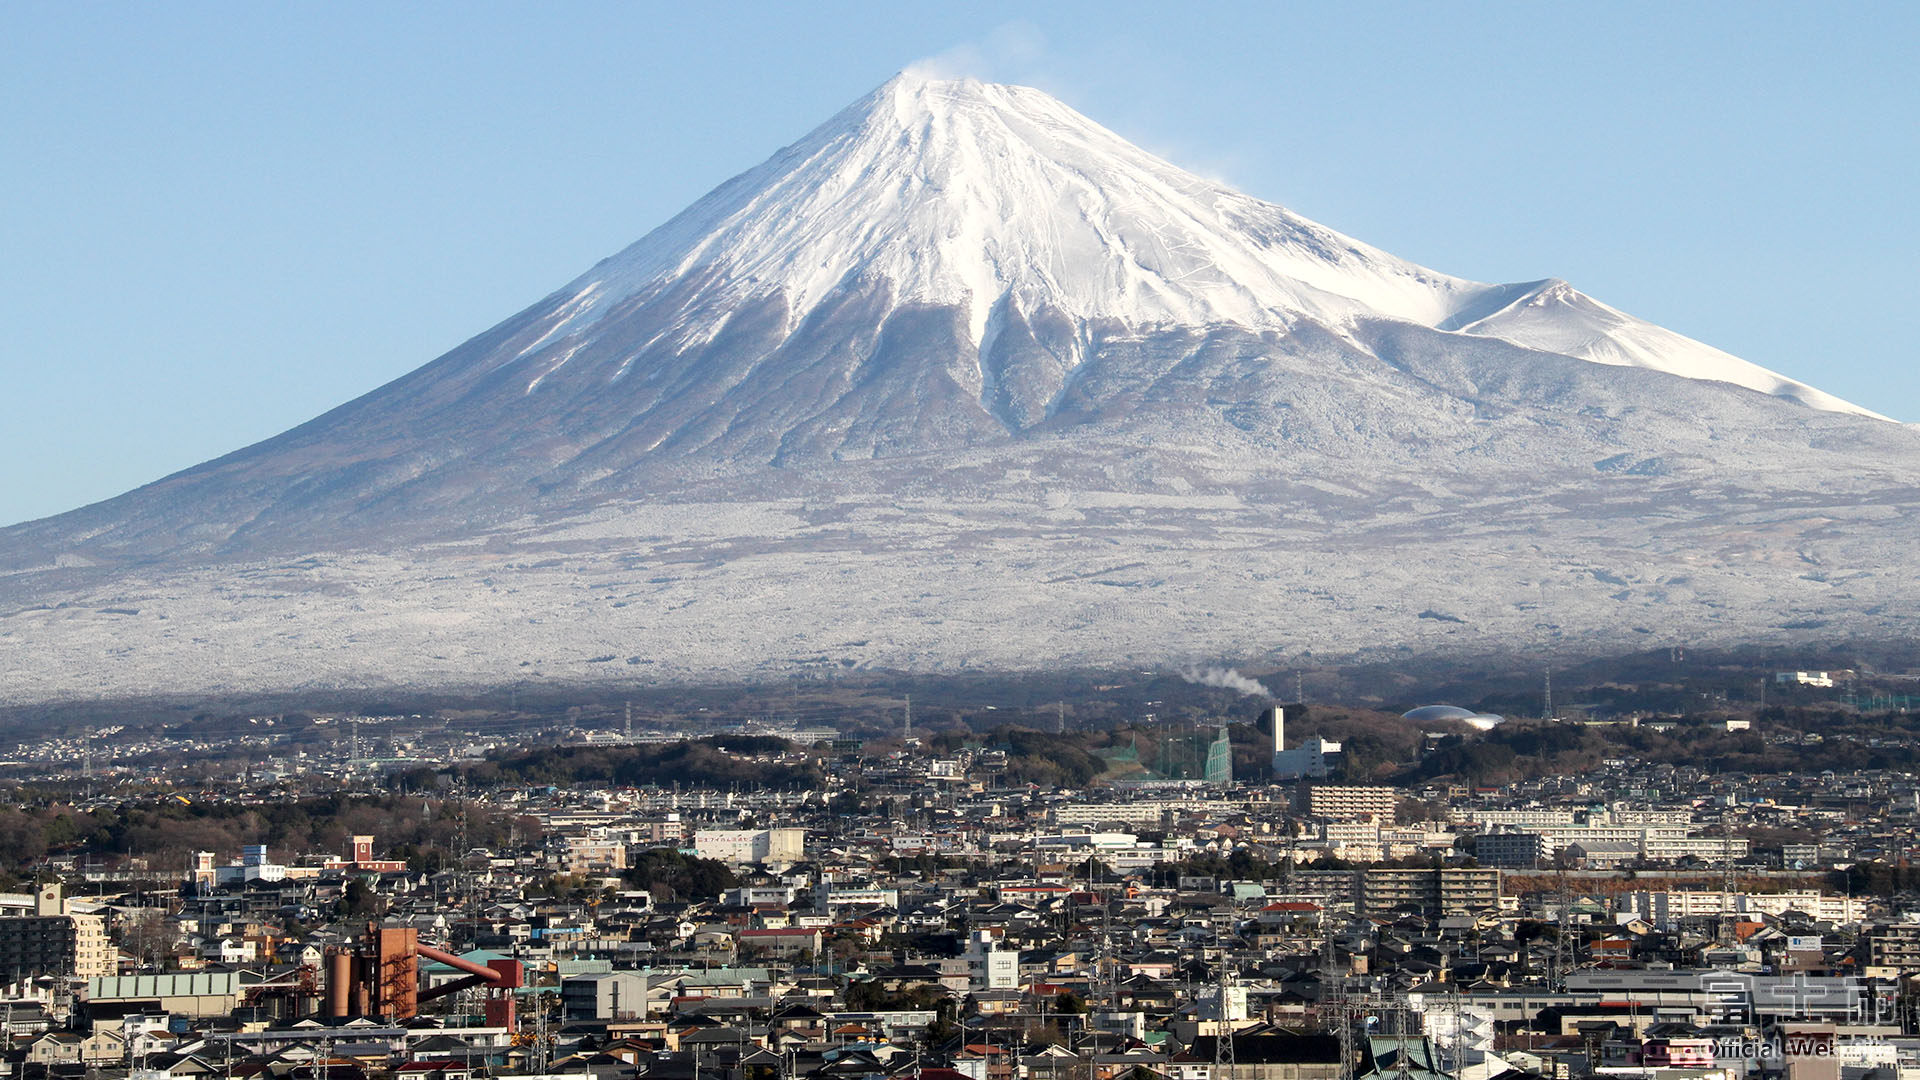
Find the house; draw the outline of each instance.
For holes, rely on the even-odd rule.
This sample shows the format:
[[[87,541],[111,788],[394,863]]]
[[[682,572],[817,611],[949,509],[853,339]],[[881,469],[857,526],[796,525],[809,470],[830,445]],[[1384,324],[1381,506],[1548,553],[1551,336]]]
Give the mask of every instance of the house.
[[[821,948],[822,934],[819,928],[782,928],[744,929],[737,932],[736,939],[740,951],[744,954],[780,956],[817,955]]]
[[[392,1069],[393,1080],[471,1080],[472,1066],[461,1060],[436,1059],[408,1061]]]
[[[576,975],[563,978],[560,986],[563,1018],[566,1022],[629,1019],[645,1016],[647,1012],[647,978],[642,974],[626,971]]]
[[[34,1039],[28,1044],[26,1059],[28,1063],[52,1067],[61,1065],[104,1066],[124,1063],[127,1058],[125,1040],[118,1031],[102,1029],[86,1035],[64,1031],[50,1031]]]

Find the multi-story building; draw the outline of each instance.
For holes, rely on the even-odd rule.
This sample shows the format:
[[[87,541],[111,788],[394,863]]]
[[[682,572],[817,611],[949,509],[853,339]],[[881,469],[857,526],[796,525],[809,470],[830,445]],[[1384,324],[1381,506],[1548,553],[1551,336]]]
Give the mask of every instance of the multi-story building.
[[[1468,809],[1455,811],[1455,818],[1481,827],[1506,826],[1539,827],[1570,826],[1575,823],[1574,811],[1569,810],[1534,808],[1518,809]]]
[[[1550,858],[1551,851],[1544,836],[1540,832],[1526,831],[1496,831],[1481,834],[1474,839],[1473,856],[1483,866],[1508,869],[1534,869]]]
[[[559,860],[569,874],[582,874],[595,872],[616,873],[628,867],[627,847],[620,839],[601,835],[565,836]]]
[[[1077,802],[1058,805],[1050,811],[1053,822],[1059,826],[1096,826],[1110,824],[1124,824],[1131,827],[1159,829],[1175,814],[1190,813],[1225,812],[1232,807],[1219,801],[1201,800],[1143,799],[1126,802]]]
[[[1876,967],[1888,967],[1909,970],[1920,968],[1920,923],[1886,923],[1873,926],[1866,934],[1869,964]]]
[[[1273,896],[1277,897],[1310,899],[1327,905],[1348,906],[1357,904],[1359,892],[1359,872],[1354,870],[1331,870],[1295,869],[1288,874],[1284,885]]]
[[[1365,818],[1387,823],[1393,822],[1399,798],[1397,788],[1385,786],[1334,785],[1313,785],[1307,791],[1307,811],[1310,816],[1331,820],[1351,820]]]
[[[645,1016],[647,1011],[646,992],[648,987],[645,975],[634,972],[621,971],[584,974],[563,978],[559,984],[563,1017],[569,1022],[631,1019]]]
[[[1475,853],[1483,864],[1522,868],[1538,864],[1539,860],[1575,846],[1587,853],[1607,852],[1609,863],[1622,861],[1671,862],[1686,859],[1716,860],[1746,857],[1749,843],[1743,838],[1696,837],[1686,825],[1656,824],[1576,824],[1559,826],[1500,826],[1475,838]],[[1528,863],[1528,855],[1536,843],[1542,850]],[[1516,839],[1528,835],[1536,840]]]
[[[973,931],[964,955],[971,988],[978,990],[1006,990],[1017,989],[1019,985],[1019,954],[1017,950],[1000,949],[993,931]]]
[[[41,885],[34,895],[34,914],[0,918],[0,985],[45,976],[86,980],[111,974],[115,969],[116,953],[107,939],[104,916],[71,911],[59,884]]]
[[[1683,918],[1747,914],[1778,916],[1788,911],[1800,911],[1822,921],[1849,923],[1861,921],[1867,912],[1864,898],[1828,895],[1809,890],[1766,894],[1726,893],[1715,890],[1692,891],[1636,892],[1622,894],[1615,902],[1618,911],[1662,926]]]
[[[650,845],[684,841],[688,836],[686,824],[678,813],[670,813],[659,819],[644,821],[629,827],[633,842],[637,844]]]
[[[1361,908],[1368,912],[1383,912],[1400,908],[1415,907],[1424,912],[1442,914],[1471,914],[1498,909],[1500,900],[1501,870],[1489,868],[1397,868],[1375,867],[1362,871],[1360,879]]]
[[[796,828],[774,828],[758,830],[738,830],[704,829],[695,833],[694,841],[695,851],[699,857],[739,864],[754,863],[790,863],[800,861],[804,856],[805,830]]]

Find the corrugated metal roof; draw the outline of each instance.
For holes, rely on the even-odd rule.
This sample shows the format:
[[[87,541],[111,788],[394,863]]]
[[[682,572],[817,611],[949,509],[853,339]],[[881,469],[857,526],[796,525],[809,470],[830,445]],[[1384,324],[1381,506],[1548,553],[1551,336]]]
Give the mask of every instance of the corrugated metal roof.
[[[88,997],[90,1001],[176,997],[217,996],[237,996],[240,990],[240,975],[234,972],[206,973],[193,973],[102,977],[88,980]]]

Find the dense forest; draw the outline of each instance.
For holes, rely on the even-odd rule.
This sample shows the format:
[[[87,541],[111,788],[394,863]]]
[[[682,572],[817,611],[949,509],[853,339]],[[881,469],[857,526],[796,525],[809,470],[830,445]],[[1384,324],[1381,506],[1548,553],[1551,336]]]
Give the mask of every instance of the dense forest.
[[[314,852],[343,853],[352,834],[375,834],[393,858],[404,859],[415,869],[434,870],[452,861],[463,842],[469,847],[503,847],[534,834],[537,826],[485,805],[410,797],[337,794],[307,799],[251,804],[188,801],[178,796],[147,803],[124,803],[112,809],[82,810],[55,800],[0,806],[0,879],[14,885],[47,855],[123,856],[145,860],[156,883],[169,884],[183,880],[193,851],[211,850],[231,858],[246,844],[266,844],[279,855]]]
[[[1594,725],[1515,720],[1481,736],[1450,741],[1434,749],[1401,777],[1407,781],[1448,777],[1475,784],[1495,784],[1544,775],[1594,770],[1613,757],[1661,764],[1690,765],[1716,772],[1813,773],[1829,770],[1920,768],[1920,717],[1897,713],[1863,716],[1841,711],[1776,708],[1761,711],[1752,730],[1728,731],[1720,717],[1707,716],[1659,725]]]
[[[692,898],[711,898],[739,884],[737,877],[724,862],[691,856],[671,848],[656,848],[640,853],[622,875],[623,883],[648,890],[656,901],[670,902]]]
[[[554,746],[506,751],[482,763],[461,767],[456,775],[465,783],[476,788],[567,786],[583,783],[612,786],[669,786],[677,784],[686,787],[801,790],[824,785],[824,775],[814,761],[777,760],[757,755],[781,755],[798,749],[784,739],[761,736],[716,736],[690,741],[629,746]]]

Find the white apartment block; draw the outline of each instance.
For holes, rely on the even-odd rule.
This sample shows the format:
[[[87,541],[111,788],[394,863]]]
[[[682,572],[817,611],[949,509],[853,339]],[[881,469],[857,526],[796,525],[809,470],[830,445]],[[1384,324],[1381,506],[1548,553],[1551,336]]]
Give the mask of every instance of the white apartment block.
[[[700,857],[736,864],[757,863],[790,863],[799,861],[804,857],[805,830],[796,828],[776,828],[759,830],[738,830],[704,829],[696,832],[694,838],[695,853]]]
[[[1820,920],[1838,923],[1857,923],[1866,917],[1866,902],[1863,898],[1828,895],[1809,890],[1773,894],[1725,893],[1714,891],[1631,892],[1620,895],[1615,901],[1616,911],[1623,915],[1645,919],[1657,925],[1665,925],[1682,918],[1750,913],[1777,916],[1789,910],[1804,912]]]

